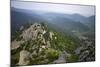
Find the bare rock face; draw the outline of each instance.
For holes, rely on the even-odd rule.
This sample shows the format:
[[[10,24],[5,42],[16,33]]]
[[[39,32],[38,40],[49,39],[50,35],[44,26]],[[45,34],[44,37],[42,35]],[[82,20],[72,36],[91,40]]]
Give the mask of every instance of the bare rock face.
[[[15,40],[15,42],[14,40],[11,44],[11,49],[17,49],[20,45],[20,43]]]
[[[21,44],[25,41],[18,41],[14,40],[11,44],[11,48],[12,50],[15,49],[19,48],[21,45],[19,44]]]
[[[27,65],[31,62],[29,60],[30,58],[30,52],[26,51],[27,50],[24,50],[20,51],[20,58],[18,64],[19,65]]]
[[[24,30],[21,36],[22,36],[25,41],[29,40],[30,39],[34,40],[38,37],[38,33],[43,33],[43,30],[41,25],[37,23],[36,23],[32,25],[28,28],[29,29]]]
[[[53,32],[49,32],[51,40],[53,37],[54,33]]]
[[[56,60],[52,62],[56,64],[59,63],[66,63],[67,62],[66,57],[70,57],[72,55],[70,54],[65,51],[64,51],[58,56],[60,57]]]

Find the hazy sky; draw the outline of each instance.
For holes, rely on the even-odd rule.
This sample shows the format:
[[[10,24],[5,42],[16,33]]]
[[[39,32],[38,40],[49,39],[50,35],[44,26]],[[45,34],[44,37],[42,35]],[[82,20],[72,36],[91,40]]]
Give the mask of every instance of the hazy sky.
[[[34,10],[47,11],[51,12],[64,13],[69,14],[76,13],[80,14],[84,16],[90,16],[95,14],[95,7],[93,6],[87,6],[79,5],[75,5],[61,4],[57,4],[45,3],[41,3],[31,2],[27,2],[15,1],[11,1],[11,7],[13,7],[23,9]]]

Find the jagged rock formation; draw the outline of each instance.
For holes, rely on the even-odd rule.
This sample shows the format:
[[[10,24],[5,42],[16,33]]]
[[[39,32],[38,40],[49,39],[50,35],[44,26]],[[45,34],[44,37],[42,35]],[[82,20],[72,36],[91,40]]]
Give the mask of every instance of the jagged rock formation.
[[[80,51],[79,56],[79,60],[80,62],[85,61],[94,61],[95,59],[95,48],[93,42],[89,41],[91,42],[86,42],[88,41],[85,42],[86,46],[81,46],[83,47]]]
[[[79,54],[79,61],[78,59],[79,62],[90,61],[94,61],[95,59],[95,45],[94,44],[95,42],[93,38],[89,39],[88,37],[86,38],[87,37],[82,38],[84,37],[79,38],[83,41],[82,42],[81,46],[76,49],[75,52],[78,56]]]
[[[12,42],[11,46],[12,44],[11,50],[12,48],[12,54],[15,53],[19,53],[19,58],[16,60],[18,60],[17,63],[13,63],[17,65],[22,65],[37,64],[43,64],[48,63],[58,58],[59,54],[59,52],[55,49],[51,48],[51,40],[53,40],[53,36],[55,35],[52,31],[48,31],[46,26],[43,24],[34,23],[34,24],[29,27],[28,29],[23,30],[21,35],[19,36],[21,39],[17,41],[16,39],[13,41]],[[55,38],[56,40],[56,37]]]
[[[29,57],[30,59],[30,52],[26,51],[27,50],[23,50],[20,52],[20,56],[19,60],[18,65],[26,65],[30,63]]]

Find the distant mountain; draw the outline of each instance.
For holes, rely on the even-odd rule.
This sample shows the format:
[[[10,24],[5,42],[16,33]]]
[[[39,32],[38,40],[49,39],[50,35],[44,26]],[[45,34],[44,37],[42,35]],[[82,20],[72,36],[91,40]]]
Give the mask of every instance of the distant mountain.
[[[87,27],[85,23],[84,25],[85,21],[84,23],[85,20],[83,19],[87,19],[87,18],[78,14],[66,14],[56,13],[50,12],[40,11],[32,10],[34,11],[22,9],[13,8],[12,6],[11,11],[11,17],[12,19],[11,20],[12,24],[11,22],[12,28],[12,30],[14,30],[18,28],[24,24],[30,22],[28,21],[32,21],[32,23],[36,22],[40,22],[38,23],[43,22],[49,24],[51,24],[54,29],[55,25],[57,28],[62,30],[63,31],[70,31],[68,32],[75,30],[76,31],[85,32],[83,31],[88,31],[89,30],[88,25]]]
[[[69,18],[75,21],[85,23],[87,17],[83,16],[79,14],[71,14],[73,15],[69,15]]]
[[[84,23],[82,23],[80,21],[77,21],[73,19],[75,16],[74,17],[72,15],[60,14],[59,13],[47,13],[42,15],[44,17],[44,19],[46,19],[48,21],[48,23],[52,23],[54,28],[55,26],[57,27],[57,26],[60,27],[60,29],[65,31],[73,31],[73,30],[80,31],[81,33],[82,31],[88,31],[90,29]],[[73,17],[73,18],[71,18],[71,16]],[[70,18],[68,16],[70,16]],[[73,19],[73,20],[72,19]]]
[[[93,33],[95,30],[95,16],[91,16],[87,18],[88,20],[87,25]]]
[[[57,16],[61,15],[59,16],[64,17],[77,22],[83,22],[88,18],[79,14],[67,14],[55,13],[48,13],[46,14],[50,16],[53,15]]]
[[[33,12],[31,14],[31,11],[27,10],[27,11],[23,9],[21,9],[11,8],[11,25],[12,29],[11,27],[12,31],[14,31],[20,27],[24,24],[34,22],[39,22],[43,21],[42,17],[41,17]]]
[[[88,24],[96,25],[95,24],[95,16],[91,16],[87,18],[88,22]]]

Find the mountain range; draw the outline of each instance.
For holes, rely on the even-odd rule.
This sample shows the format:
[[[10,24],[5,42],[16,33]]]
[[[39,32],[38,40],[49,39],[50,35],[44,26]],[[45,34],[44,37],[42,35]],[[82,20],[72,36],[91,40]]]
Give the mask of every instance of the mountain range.
[[[11,20],[12,32],[19,28],[23,25],[27,23],[33,23],[37,22],[39,23],[43,22],[48,24],[48,25],[52,27],[50,28],[55,28],[63,31],[67,31],[71,32],[73,31],[86,32],[90,30],[91,26],[92,26],[94,30],[95,21],[95,17],[94,15],[89,17],[86,17],[79,14],[64,14],[60,13],[48,12],[33,10],[34,11],[30,10],[20,9],[12,7],[11,10],[11,18],[12,18]]]

